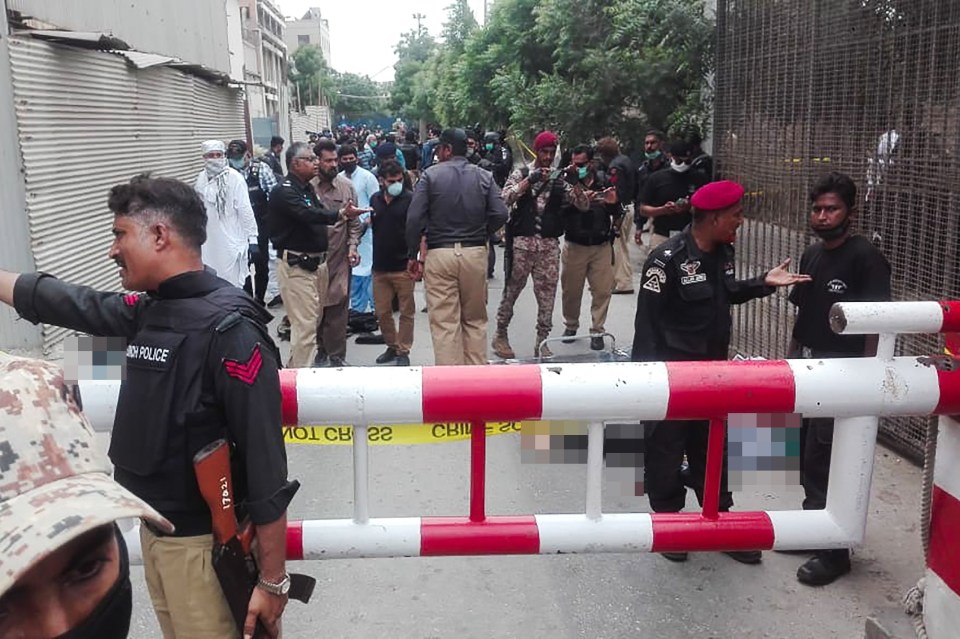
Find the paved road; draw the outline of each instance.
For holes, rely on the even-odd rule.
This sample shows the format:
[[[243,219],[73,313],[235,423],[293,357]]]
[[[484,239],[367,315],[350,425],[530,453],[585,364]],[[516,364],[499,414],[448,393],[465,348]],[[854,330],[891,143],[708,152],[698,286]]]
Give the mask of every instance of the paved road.
[[[675,565],[655,555],[616,555],[344,560],[296,563],[290,569],[311,573],[319,580],[315,600],[307,606],[293,602],[285,619],[285,637],[434,639],[513,638],[770,638],[797,639],[862,637],[865,617],[879,610],[895,610],[900,596],[922,573],[918,526],[919,470],[882,448],[878,452],[867,544],[856,552],[854,574],[832,586],[814,590],[796,583],[793,573],[804,557],[766,553],[761,566],[743,566],[720,554],[695,554],[687,564]],[[468,442],[371,448],[371,515],[376,516],[456,515],[467,514]],[[572,513],[584,509],[585,466],[521,464],[519,436],[502,436],[489,439],[487,509],[490,514]],[[304,485],[291,507],[291,518],[351,517],[351,453],[348,447],[292,446],[289,451],[291,473]],[[802,501],[800,488],[773,484],[749,487],[735,495],[738,509],[793,509]],[[535,304],[529,288],[521,297],[511,338],[520,358],[533,355]],[[131,637],[160,637],[143,585],[142,570],[134,568],[135,615]],[[613,297],[608,328],[626,345],[632,338],[633,296]],[[604,487],[605,512],[647,511],[646,499],[629,496],[608,477]],[[426,314],[418,313],[412,364],[433,363]],[[383,347],[349,345],[348,362],[370,366]],[[502,288],[502,278],[491,283],[489,310],[493,318]],[[554,333],[562,331],[558,304]],[[424,305],[418,290],[418,309]]]

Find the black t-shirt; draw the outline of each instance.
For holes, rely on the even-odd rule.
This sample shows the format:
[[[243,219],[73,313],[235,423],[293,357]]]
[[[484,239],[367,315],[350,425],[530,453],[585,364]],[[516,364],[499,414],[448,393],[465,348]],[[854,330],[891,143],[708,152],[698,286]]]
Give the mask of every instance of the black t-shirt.
[[[690,170],[684,173],[679,173],[668,167],[653,174],[646,183],[641,199],[642,204],[655,207],[662,206],[671,201],[675,202],[682,198],[689,199],[697,189],[707,183],[706,177],[698,171]],[[691,221],[691,213],[665,215],[653,218],[653,229],[655,234],[669,237],[672,231],[682,231]]]
[[[817,352],[860,355],[864,352],[866,337],[862,335],[838,335],[829,327],[829,310],[836,302],[887,301],[891,299],[891,268],[885,257],[870,241],[860,235],[854,235],[836,249],[826,250],[822,241],[807,248],[801,259],[799,272],[811,276],[814,281],[794,286],[788,300],[799,308],[792,336],[798,343]]]
[[[388,204],[380,191],[370,197],[370,205],[373,209],[371,226],[373,233],[373,251],[372,270],[379,272],[396,272],[403,271],[407,268],[408,249],[405,235],[407,214],[412,198],[411,192],[405,190]]]

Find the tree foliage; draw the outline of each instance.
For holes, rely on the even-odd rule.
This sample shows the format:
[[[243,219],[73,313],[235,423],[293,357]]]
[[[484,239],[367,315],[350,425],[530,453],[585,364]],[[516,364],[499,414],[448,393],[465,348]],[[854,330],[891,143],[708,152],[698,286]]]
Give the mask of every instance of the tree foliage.
[[[406,33],[397,49],[399,56],[393,105],[406,116],[434,118],[446,125],[467,125],[478,122],[488,127],[509,127],[524,137],[548,126],[562,132],[569,142],[589,140],[595,135],[616,134],[622,139],[639,140],[648,127],[671,129],[675,134],[686,128],[704,129],[709,116],[711,94],[707,81],[712,68],[713,21],[704,15],[704,0],[496,0],[486,26],[479,28],[465,0],[458,0],[449,7],[441,43],[428,48],[412,46],[430,36]]]
[[[314,45],[306,45],[299,47],[292,57],[292,63],[289,69],[289,79],[295,86],[301,108],[308,105],[331,104],[335,98],[336,90],[333,74],[327,65],[320,48]]]

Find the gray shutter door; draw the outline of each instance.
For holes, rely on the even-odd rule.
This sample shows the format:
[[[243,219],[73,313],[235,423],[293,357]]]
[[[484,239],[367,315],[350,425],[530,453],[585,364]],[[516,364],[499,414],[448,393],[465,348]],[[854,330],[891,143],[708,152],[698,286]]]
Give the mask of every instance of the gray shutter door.
[[[202,165],[199,148],[202,140],[244,138],[243,100],[240,92],[164,66],[136,70],[121,56],[17,37],[7,40],[10,52],[19,140],[23,160],[27,215],[36,267],[61,279],[105,290],[121,290],[116,266],[107,258],[112,218],[106,205],[108,190],[142,172],[181,179],[192,185]],[[69,333],[66,329],[44,326],[44,349],[49,350]]]

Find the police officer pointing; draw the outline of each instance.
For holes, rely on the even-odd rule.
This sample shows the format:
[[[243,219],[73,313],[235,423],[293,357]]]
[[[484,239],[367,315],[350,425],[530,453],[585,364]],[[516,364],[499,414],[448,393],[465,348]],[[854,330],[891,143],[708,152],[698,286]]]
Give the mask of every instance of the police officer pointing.
[[[45,273],[15,274],[0,270],[0,299],[29,321],[48,323],[99,336],[121,336],[127,339],[126,375],[119,393],[109,453],[117,482],[160,512],[176,529],[171,533],[144,519],[140,530],[146,581],[164,637],[237,637],[237,627],[211,565],[211,515],[200,493],[191,463],[194,454],[220,437],[231,443],[236,502],[254,524],[258,541],[260,580],[249,601],[244,634],[251,634],[258,617],[271,637],[277,636],[290,579],[285,570],[286,508],[300,485],[287,479],[287,463],[280,427],[279,354],[264,325],[270,316],[246,294],[203,267],[200,248],[205,240],[206,212],[194,189],[176,180],[141,176],[111,189],[108,205],[114,216],[110,257],[118,264],[123,287],[146,294],[126,295],[65,283]]]
[[[691,225],[653,250],[643,266],[636,316],[632,361],[690,361],[727,359],[731,332],[730,305],[773,294],[775,288],[809,281],[809,277],[788,272],[789,259],[762,276],[747,280],[736,280],[733,242],[743,219],[743,187],[732,181],[719,181],[703,186],[692,196],[693,220]],[[686,489],[679,471],[686,453],[693,487],[702,506],[706,464],[708,421],[659,421],[645,424],[645,485],[653,512],[678,512],[684,508]],[[734,503],[727,487],[726,456],[724,456],[719,507],[721,511],[728,511]],[[744,563],[756,563],[761,560],[760,551],[727,552],[733,558]],[[686,561],[687,553],[661,553],[672,561]]]

